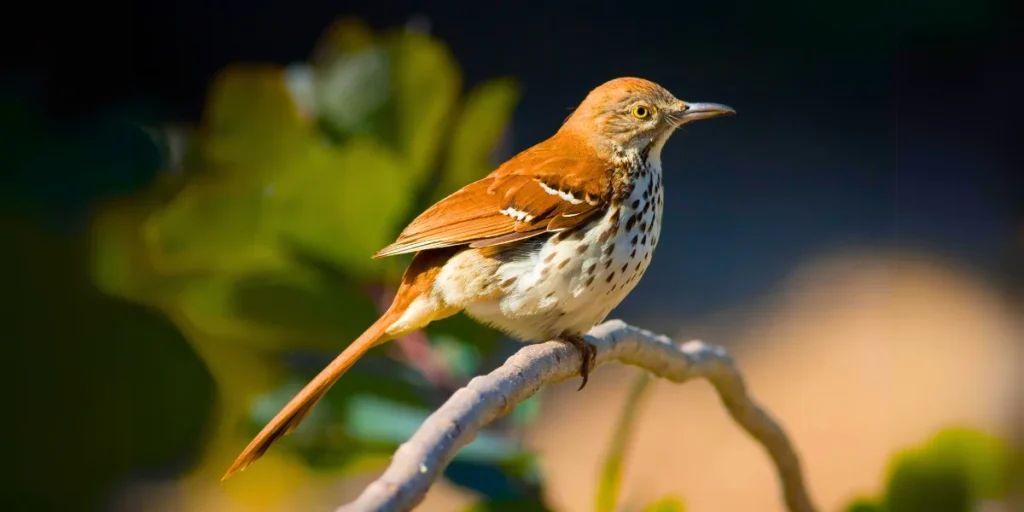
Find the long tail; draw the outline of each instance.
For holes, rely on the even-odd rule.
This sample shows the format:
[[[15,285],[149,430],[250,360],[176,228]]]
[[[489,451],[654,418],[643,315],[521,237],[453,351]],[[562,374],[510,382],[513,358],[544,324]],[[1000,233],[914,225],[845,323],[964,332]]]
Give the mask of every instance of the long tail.
[[[312,380],[286,405],[278,413],[249,444],[229,468],[222,478],[223,481],[236,471],[241,471],[262,456],[272,443],[282,436],[290,433],[295,429],[338,379],[358,360],[373,347],[389,340],[386,334],[387,328],[402,314],[393,306],[386,312],[359,337],[342,352]]]
[[[406,271],[392,304],[386,312],[309,383],[267,424],[238,457],[223,476],[222,481],[235,472],[243,470],[263,455],[275,440],[293,431],[336,381],[360,358],[373,347],[423,327],[433,321],[456,314],[461,308],[450,306],[429,298],[435,277],[448,259],[458,248],[417,252]],[[419,297],[428,301],[417,307],[411,307]],[[408,315],[413,309],[415,314]]]

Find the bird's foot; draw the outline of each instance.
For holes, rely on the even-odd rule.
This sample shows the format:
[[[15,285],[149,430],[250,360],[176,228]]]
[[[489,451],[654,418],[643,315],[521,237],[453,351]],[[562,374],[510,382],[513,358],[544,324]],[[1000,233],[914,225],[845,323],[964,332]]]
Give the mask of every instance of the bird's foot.
[[[576,334],[564,333],[558,338],[574,346],[579,353],[582,361],[580,371],[582,382],[578,390],[582,390],[587,383],[590,371],[594,368],[597,349],[594,345],[586,341],[584,335]]]

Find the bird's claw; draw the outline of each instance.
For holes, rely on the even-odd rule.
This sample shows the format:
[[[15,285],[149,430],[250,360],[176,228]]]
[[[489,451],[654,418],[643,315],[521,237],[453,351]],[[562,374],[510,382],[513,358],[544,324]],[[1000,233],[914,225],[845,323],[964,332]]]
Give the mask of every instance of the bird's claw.
[[[574,346],[579,353],[581,358],[581,364],[580,373],[582,381],[578,391],[583,389],[587,384],[589,375],[594,366],[597,352],[596,346],[586,341],[584,336],[577,334],[564,334],[559,338]]]

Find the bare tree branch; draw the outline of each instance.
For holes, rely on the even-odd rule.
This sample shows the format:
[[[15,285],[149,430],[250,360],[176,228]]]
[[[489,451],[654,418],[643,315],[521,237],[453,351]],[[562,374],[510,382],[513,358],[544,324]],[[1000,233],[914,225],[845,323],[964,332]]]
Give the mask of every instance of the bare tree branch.
[[[558,341],[525,346],[492,373],[472,379],[426,420],[412,437],[398,448],[389,467],[352,502],[339,508],[338,512],[389,511],[409,511],[422,501],[428,489],[459,450],[473,439],[477,431],[498,417],[504,415],[544,386],[578,376],[580,358],[573,347]],[[617,361],[641,367],[662,378],[679,383],[696,378],[705,378],[713,385],[733,419],[764,446],[777,468],[785,501],[790,512],[811,512],[815,510],[811,503],[797,456],[782,427],[748,395],[743,379],[726,350],[697,341],[676,345],[669,338],[613,320],[593,328],[586,338],[598,348],[596,365]]]

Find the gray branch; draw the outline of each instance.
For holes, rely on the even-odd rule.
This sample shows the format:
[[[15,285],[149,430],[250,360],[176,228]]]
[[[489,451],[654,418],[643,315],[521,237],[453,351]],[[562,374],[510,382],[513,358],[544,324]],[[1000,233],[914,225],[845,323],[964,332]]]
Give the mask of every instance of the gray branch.
[[[509,412],[544,386],[578,376],[580,359],[575,349],[564,342],[548,342],[525,346],[490,374],[474,378],[428,418],[412,437],[398,448],[389,467],[352,502],[339,508],[337,512],[408,511],[421,502],[430,487],[460,448],[472,441],[476,432],[495,419]],[[669,338],[613,320],[595,327],[586,337],[598,348],[595,366],[616,361],[640,367],[659,377],[678,383],[697,378],[707,379],[714,387],[733,419],[765,448],[777,468],[782,493],[790,512],[811,512],[815,510],[811,503],[795,450],[779,424],[749,396],[742,377],[726,350],[697,341],[676,345]]]

